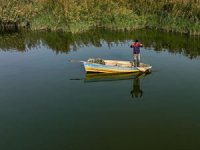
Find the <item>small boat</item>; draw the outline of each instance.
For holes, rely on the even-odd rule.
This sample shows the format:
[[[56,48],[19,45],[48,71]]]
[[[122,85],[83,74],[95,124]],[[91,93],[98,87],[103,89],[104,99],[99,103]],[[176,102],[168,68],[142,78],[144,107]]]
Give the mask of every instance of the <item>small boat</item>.
[[[135,67],[133,62],[129,61],[111,60],[106,60],[98,58],[96,59],[88,59],[88,60],[83,62],[86,73],[87,72],[111,73],[126,73],[143,72],[150,72],[152,66],[151,66],[147,64],[141,63],[140,62],[139,67]]]

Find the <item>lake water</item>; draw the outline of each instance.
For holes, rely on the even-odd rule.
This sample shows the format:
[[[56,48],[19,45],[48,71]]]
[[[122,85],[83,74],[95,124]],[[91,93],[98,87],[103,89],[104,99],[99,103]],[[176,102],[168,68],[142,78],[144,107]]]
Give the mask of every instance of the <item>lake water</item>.
[[[148,30],[140,30],[129,32],[115,32],[104,30],[93,30],[89,32],[74,35],[63,33],[40,33],[36,32],[24,33],[17,33],[0,35],[0,150],[7,150],[108,150],[148,150],[195,150],[200,149],[200,46],[198,37],[192,37],[170,34]],[[137,78],[133,77],[127,79],[110,81],[86,80],[86,75],[82,63],[74,62],[68,62],[68,60],[86,60],[89,58],[98,58],[124,60],[132,60],[132,51],[129,47],[132,41],[137,38],[145,45],[141,50],[141,57],[142,61],[153,66],[151,74]]]

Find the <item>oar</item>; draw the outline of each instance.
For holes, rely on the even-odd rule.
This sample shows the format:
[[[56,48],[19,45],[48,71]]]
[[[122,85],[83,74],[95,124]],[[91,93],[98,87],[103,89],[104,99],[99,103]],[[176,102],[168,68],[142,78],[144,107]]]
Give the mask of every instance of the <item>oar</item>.
[[[68,62],[81,62],[82,63],[87,61],[75,60],[68,60]]]

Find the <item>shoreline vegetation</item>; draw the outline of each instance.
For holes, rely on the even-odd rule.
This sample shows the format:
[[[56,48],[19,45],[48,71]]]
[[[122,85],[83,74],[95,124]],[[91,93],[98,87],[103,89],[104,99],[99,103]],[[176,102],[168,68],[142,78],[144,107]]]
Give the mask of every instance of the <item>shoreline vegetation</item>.
[[[103,44],[106,44],[110,49],[114,46],[121,45],[123,44],[125,47],[129,48],[130,43],[130,39],[134,39],[138,38],[143,44],[145,48],[159,52],[163,51],[167,51],[174,54],[181,54],[191,59],[200,58],[200,51],[199,36],[188,36],[177,34],[171,33],[167,33],[163,34],[163,32],[156,31],[152,29],[138,29],[138,30],[123,32],[125,31],[116,31],[114,32],[108,29],[92,29],[87,32],[76,33],[72,34],[73,33],[59,32],[39,32],[35,31],[31,32],[22,31],[11,34],[0,34],[0,51],[10,51],[25,52],[38,47],[43,46],[47,47],[57,53],[68,53],[71,51],[76,51],[83,47],[88,47],[88,45],[96,47],[102,47]]]
[[[171,32],[192,35],[200,35],[200,0],[19,0],[0,0],[0,32],[5,31],[13,27],[18,30],[18,29],[22,28],[34,30],[54,31],[58,31],[74,33],[80,33],[97,27],[101,27],[113,30],[119,30],[130,31],[136,29],[150,28],[151,29],[163,30],[167,32]]]

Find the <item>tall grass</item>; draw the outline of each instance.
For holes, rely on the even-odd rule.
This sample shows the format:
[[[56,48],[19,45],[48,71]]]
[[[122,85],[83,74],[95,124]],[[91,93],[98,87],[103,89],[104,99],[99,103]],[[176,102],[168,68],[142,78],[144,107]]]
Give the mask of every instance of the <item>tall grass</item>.
[[[179,32],[185,34],[196,35],[200,35],[200,0],[19,0],[0,0],[0,22],[11,21],[17,22],[21,25],[25,24],[26,22],[30,22],[33,30],[43,29],[56,30],[60,30],[70,32],[81,32],[89,29],[93,27],[99,26],[108,28],[116,30],[129,30],[148,27],[153,28],[169,31],[167,32]]]

